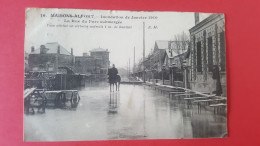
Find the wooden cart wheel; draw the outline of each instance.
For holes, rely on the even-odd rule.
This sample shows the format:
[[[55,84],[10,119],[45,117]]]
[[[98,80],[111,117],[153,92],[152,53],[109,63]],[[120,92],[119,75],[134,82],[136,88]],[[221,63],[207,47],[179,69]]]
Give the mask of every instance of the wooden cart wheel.
[[[76,107],[79,101],[77,94],[72,93],[71,98],[71,107]]]

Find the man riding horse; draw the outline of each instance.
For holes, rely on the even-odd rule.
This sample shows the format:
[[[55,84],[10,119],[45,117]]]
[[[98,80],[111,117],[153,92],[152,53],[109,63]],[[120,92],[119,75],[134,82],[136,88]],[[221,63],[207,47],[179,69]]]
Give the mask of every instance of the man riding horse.
[[[116,85],[116,91],[119,90],[119,86],[120,84],[121,78],[118,74],[118,72],[117,67],[116,69],[114,64],[113,63],[113,67],[108,69],[108,76],[110,77],[108,77],[110,85],[110,92],[111,90],[111,85],[113,85],[113,92],[114,90],[114,85]]]

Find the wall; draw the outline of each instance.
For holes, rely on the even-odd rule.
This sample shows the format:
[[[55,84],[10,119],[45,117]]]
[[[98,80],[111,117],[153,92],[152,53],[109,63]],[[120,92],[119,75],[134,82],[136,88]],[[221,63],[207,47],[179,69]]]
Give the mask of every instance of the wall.
[[[96,52],[89,52],[91,53],[91,57],[93,57],[101,60],[102,61],[101,64],[101,68],[109,68],[110,63],[109,58],[109,52],[105,51],[100,51]]]
[[[74,69],[76,73],[87,74],[91,74],[95,67],[95,61],[93,57],[87,56],[78,56],[76,57],[75,58],[75,65]]]
[[[46,71],[49,69],[50,72],[58,72],[58,67],[64,67],[64,66],[68,67],[72,67],[74,63],[74,57],[70,55],[54,54],[29,54],[28,65],[29,63],[29,70],[31,71],[35,70],[34,71],[44,70]]]
[[[190,61],[191,67],[189,71],[190,73],[189,78],[190,76],[190,85],[191,89],[203,92],[208,92],[212,93],[212,91],[215,91],[216,87],[215,83],[216,81],[212,79],[212,72],[209,67],[210,61],[209,63],[209,59],[213,57],[213,64],[211,65],[218,65],[220,70],[221,78],[222,92],[223,90],[223,96],[226,96],[226,80],[225,82],[226,76],[225,60],[226,59],[221,56],[221,52],[225,54],[225,50],[221,50],[226,48],[222,46],[221,45],[220,40],[220,36],[222,32],[225,33],[225,24],[224,15],[218,15],[212,17],[211,21],[203,21],[196,26],[190,29],[191,50]],[[198,68],[198,47],[198,42],[200,42],[201,50],[201,72]],[[208,43],[210,36],[212,39],[212,49],[213,53],[212,57],[209,57],[209,48]]]

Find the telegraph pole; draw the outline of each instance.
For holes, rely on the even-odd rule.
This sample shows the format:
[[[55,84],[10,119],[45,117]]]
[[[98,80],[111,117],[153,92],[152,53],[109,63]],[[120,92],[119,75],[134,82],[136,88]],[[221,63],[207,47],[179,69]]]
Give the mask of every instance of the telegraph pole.
[[[127,62],[126,66],[127,76],[127,80],[129,76],[129,67],[128,66],[129,64],[127,60],[126,64]]]
[[[143,82],[145,82],[145,67],[144,63],[145,59],[145,22],[143,22]]]
[[[130,60],[130,56],[129,58],[129,78],[131,74],[131,73]]]
[[[135,71],[135,46],[134,48],[134,54],[133,67],[133,74]]]

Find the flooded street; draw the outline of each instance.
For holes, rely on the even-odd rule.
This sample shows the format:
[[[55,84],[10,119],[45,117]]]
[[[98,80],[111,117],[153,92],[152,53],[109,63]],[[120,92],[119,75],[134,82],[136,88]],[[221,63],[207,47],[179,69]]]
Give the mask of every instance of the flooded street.
[[[24,141],[73,141],[96,140],[130,139],[169,139],[190,138],[219,137],[227,132],[227,122],[226,115],[215,115],[212,110],[208,110],[202,109],[201,113],[198,113],[196,104],[191,107],[193,108],[187,108],[186,103],[181,103],[176,100],[170,99],[167,94],[164,95],[159,92],[147,87],[140,85],[121,85],[120,91],[109,93],[109,86],[87,87],[78,91],[81,99],[77,108],[75,109],[46,109],[46,114],[24,115]]]

